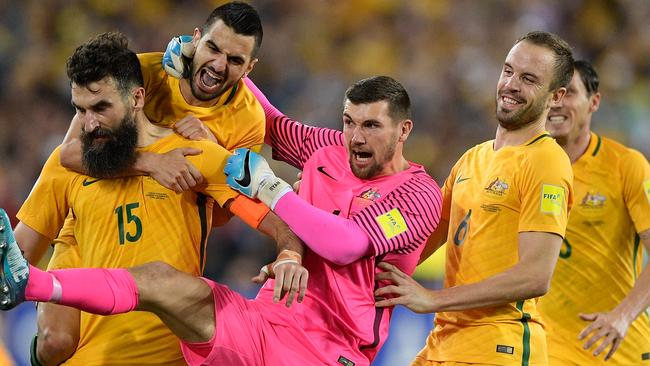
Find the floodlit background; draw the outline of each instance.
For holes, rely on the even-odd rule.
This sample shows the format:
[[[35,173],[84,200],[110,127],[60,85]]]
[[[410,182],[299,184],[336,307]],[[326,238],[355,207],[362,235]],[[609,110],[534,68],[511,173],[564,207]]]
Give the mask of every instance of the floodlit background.
[[[558,1],[480,0],[353,0],[339,1],[261,0],[252,2],[261,14],[265,34],[257,65],[251,76],[274,104],[291,117],[315,125],[340,128],[343,91],[354,81],[380,73],[400,79],[412,97],[415,130],[407,142],[407,158],[424,165],[441,185],[454,162],[466,149],[495,135],[494,102],[496,84],[504,57],[515,40],[530,30],[548,30],[559,34],[573,46],[576,57],[592,61],[601,75],[602,105],[594,117],[594,130],[650,154],[650,2],[643,0],[564,0]],[[100,32],[119,29],[131,39],[131,48],[138,52],[162,51],[172,35],[191,33],[221,1],[127,0],[0,0],[0,165],[0,205],[14,215],[29,192],[51,150],[61,142],[73,113],[64,62],[77,46]],[[272,244],[235,220],[212,235],[206,275],[253,296],[256,290],[247,280],[273,256]],[[398,307],[390,339],[374,365],[406,365],[423,345],[433,316],[418,316]],[[28,343],[35,329],[35,315],[31,303],[0,316],[0,333],[4,332],[4,343],[19,365],[28,364]],[[443,262],[439,257],[418,270],[419,278],[430,286],[440,286]],[[278,163],[275,170],[291,181],[296,171]]]

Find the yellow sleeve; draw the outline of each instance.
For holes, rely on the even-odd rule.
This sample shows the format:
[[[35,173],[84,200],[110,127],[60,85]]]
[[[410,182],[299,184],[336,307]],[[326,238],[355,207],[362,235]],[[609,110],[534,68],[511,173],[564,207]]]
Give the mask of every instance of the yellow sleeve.
[[[518,232],[534,231],[556,233],[564,238],[568,219],[568,213],[573,202],[573,174],[571,165],[567,155],[557,145],[551,148],[540,149],[531,152],[523,163],[521,175],[516,178],[521,202]]]
[[[81,267],[81,259],[79,249],[74,234],[74,227],[76,220],[70,213],[65,221],[64,225],[60,232],[58,237],[53,241],[54,251],[48,265],[47,270],[63,269],[68,268],[76,268]]]
[[[259,153],[263,147],[266,127],[265,128],[266,121],[264,111],[262,107],[250,90],[242,80],[239,81],[240,92],[242,93],[241,102],[232,110],[234,120],[239,122],[236,130],[232,132],[238,135],[236,141],[232,150],[239,148],[249,148],[253,151]]]
[[[450,216],[452,196],[453,189],[459,167],[465,159],[465,155],[463,155],[456,163],[452,168],[449,175],[445,181],[441,189],[443,200],[442,204],[442,208],[441,219],[448,221],[450,220]]]
[[[631,218],[638,233],[642,232],[650,228],[650,165],[643,155],[639,152],[629,148],[629,154],[625,156],[620,165],[623,187],[623,194],[624,200]]]
[[[68,200],[72,177],[78,174],[64,168],[60,163],[60,147],[57,147],[52,153],[46,162],[42,170],[40,175],[28,197],[17,214],[17,218],[28,226],[51,240],[56,238],[62,226],[70,208]]]
[[[161,80],[160,73],[164,72],[162,68],[162,58],[163,54],[159,52],[152,52],[150,53],[142,53],[137,55],[140,62],[142,72],[144,81],[144,87],[147,92],[147,94],[154,91],[154,89],[158,87]]]
[[[193,141],[192,146],[200,149],[204,152],[198,155],[190,156],[185,157],[202,173],[205,182],[197,189],[201,192],[211,197],[222,207],[229,200],[238,197],[239,193],[231,189],[226,183],[226,177],[223,171],[227,160],[231,154],[224,148],[212,142],[206,141]]]

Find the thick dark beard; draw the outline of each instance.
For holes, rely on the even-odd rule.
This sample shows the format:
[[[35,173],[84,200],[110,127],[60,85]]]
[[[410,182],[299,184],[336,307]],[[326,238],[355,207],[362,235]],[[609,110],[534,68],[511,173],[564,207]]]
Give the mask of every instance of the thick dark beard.
[[[119,126],[114,130],[98,128],[88,133],[82,130],[81,136],[82,148],[82,164],[88,175],[99,178],[113,178],[119,176],[134,164],[136,157],[136,151],[138,136],[138,132],[135,120],[130,112],[124,118]],[[104,142],[94,143],[95,139],[99,137],[108,137]]]
[[[227,90],[232,86],[225,83],[220,90],[215,93],[211,94],[205,94],[196,86],[195,77],[196,68],[195,67],[194,62],[192,62],[189,73],[190,77],[189,78],[189,82],[192,94],[195,98],[203,102],[210,101],[219,97]],[[224,75],[224,79],[225,81],[228,75]]]
[[[498,100],[496,100],[496,117],[500,126],[510,131],[517,130],[527,126],[539,119],[545,108],[543,101],[539,101],[538,103],[530,105],[525,109],[518,111],[513,114],[500,118],[499,113],[499,109]]]

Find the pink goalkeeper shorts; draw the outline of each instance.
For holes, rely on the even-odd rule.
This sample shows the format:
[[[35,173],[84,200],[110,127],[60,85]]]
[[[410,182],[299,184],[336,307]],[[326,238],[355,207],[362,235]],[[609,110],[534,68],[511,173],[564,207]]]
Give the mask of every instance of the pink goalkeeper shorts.
[[[296,326],[270,323],[263,314],[283,309],[279,308],[269,307],[252,300],[247,299],[225,286],[210,280],[204,279],[212,289],[214,299],[216,319],[215,333],[210,341],[202,343],[189,343],[181,341],[181,348],[185,359],[190,366],[207,365],[275,366],[284,365],[324,365],[341,366],[336,360],[327,360],[322,357],[304,332]],[[207,353],[207,357],[200,356]]]

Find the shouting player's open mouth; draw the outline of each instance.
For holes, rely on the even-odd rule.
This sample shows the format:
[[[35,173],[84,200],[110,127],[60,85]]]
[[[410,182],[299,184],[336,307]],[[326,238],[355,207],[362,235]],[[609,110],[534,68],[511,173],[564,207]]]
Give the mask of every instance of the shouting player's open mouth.
[[[224,78],[213,70],[208,67],[202,67],[197,74],[198,76],[197,84],[202,91],[208,94],[212,94],[216,93],[224,82]]]
[[[353,163],[359,167],[365,167],[371,163],[373,157],[373,153],[367,151],[363,151],[355,149],[351,149],[351,159]]]

